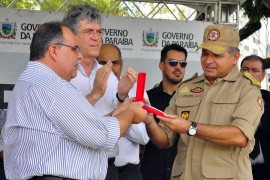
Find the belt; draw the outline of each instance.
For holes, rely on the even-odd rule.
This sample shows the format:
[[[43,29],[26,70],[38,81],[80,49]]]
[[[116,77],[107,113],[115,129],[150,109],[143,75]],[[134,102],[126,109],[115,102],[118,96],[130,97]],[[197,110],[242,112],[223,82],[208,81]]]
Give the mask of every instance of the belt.
[[[117,167],[118,172],[121,172],[126,170],[130,168],[134,168],[134,167],[138,168],[138,165],[132,164],[128,164],[123,166]]]
[[[43,176],[35,176],[29,179],[30,180],[72,180],[74,179],[60,177],[58,176],[45,175]]]
[[[110,165],[114,164],[115,160],[115,158],[108,158],[108,165]]]

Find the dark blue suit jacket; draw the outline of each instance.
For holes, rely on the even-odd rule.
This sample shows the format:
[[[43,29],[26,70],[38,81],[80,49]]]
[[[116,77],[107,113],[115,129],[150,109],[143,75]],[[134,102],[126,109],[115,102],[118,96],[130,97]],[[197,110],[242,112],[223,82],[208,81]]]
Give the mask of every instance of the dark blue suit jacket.
[[[261,90],[263,101],[264,99],[264,114],[262,115],[260,124],[255,134],[255,139],[256,141],[260,141],[262,151],[264,158],[265,163],[267,168],[268,177],[270,177],[270,92],[265,90]]]

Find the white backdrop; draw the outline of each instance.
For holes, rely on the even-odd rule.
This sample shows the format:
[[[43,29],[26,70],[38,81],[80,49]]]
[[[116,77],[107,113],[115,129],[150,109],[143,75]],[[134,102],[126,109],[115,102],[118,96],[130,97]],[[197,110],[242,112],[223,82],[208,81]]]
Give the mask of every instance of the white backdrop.
[[[198,22],[193,22],[166,20],[142,19],[136,18],[114,17],[105,17],[104,15],[102,24],[104,31],[102,39],[104,43],[109,43],[116,44],[121,50],[124,61],[124,72],[129,65],[134,68],[137,72],[147,72],[146,90],[151,88],[161,80],[161,73],[158,67],[160,56],[160,51],[166,44],[177,43],[186,48],[188,52],[188,64],[185,77],[186,79],[196,72],[202,73],[201,67],[199,62],[200,56],[200,51],[195,51],[202,41],[203,31],[205,27],[210,23]],[[10,92],[18,77],[25,67],[29,57],[29,47],[33,34],[39,25],[47,21],[58,20],[62,20],[64,13],[51,13],[39,11],[20,10],[5,8],[0,8],[0,109],[3,109],[7,104]]]

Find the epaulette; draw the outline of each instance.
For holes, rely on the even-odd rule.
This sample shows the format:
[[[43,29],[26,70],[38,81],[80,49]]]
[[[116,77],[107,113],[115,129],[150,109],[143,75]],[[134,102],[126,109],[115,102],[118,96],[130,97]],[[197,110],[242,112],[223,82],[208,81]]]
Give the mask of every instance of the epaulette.
[[[193,76],[183,81],[181,81],[178,85],[179,88],[181,84],[192,80],[198,77],[198,73],[196,72]]]
[[[261,83],[250,74],[249,72],[245,71],[243,74],[246,78],[250,80],[252,84],[260,88],[261,88]]]

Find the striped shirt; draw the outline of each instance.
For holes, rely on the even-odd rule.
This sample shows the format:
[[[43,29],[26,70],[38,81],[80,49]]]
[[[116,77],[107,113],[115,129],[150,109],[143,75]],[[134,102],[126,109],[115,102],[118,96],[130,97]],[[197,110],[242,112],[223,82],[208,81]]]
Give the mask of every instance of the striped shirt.
[[[102,97],[93,105],[97,112],[98,112],[102,115],[104,115],[108,114],[118,107],[118,101],[116,97],[116,94],[118,90],[118,82],[119,82],[115,75],[111,72],[108,78],[107,83],[106,89]],[[98,64],[97,60],[94,60],[92,70],[89,76],[86,74],[84,69],[80,64],[78,65],[77,76],[70,81],[70,82],[86,96],[87,95],[92,91],[94,86],[94,82],[96,75],[97,70],[103,66],[99,64]],[[114,148],[109,151],[108,154],[109,158],[115,157],[119,152],[118,145],[117,143]]]
[[[112,149],[120,136],[120,127],[116,118],[102,116],[91,106],[83,94],[67,81],[62,79],[51,69],[39,62],[29,62],[26,69],[19,78],[11,95],[8,108],[7,120],[4,129],[4,158],[5,172],[8,179],[27,179],[34,176],[51,175],[75,179],[94,179],[96,180],[105,179],[107,168],[107,151]]]

